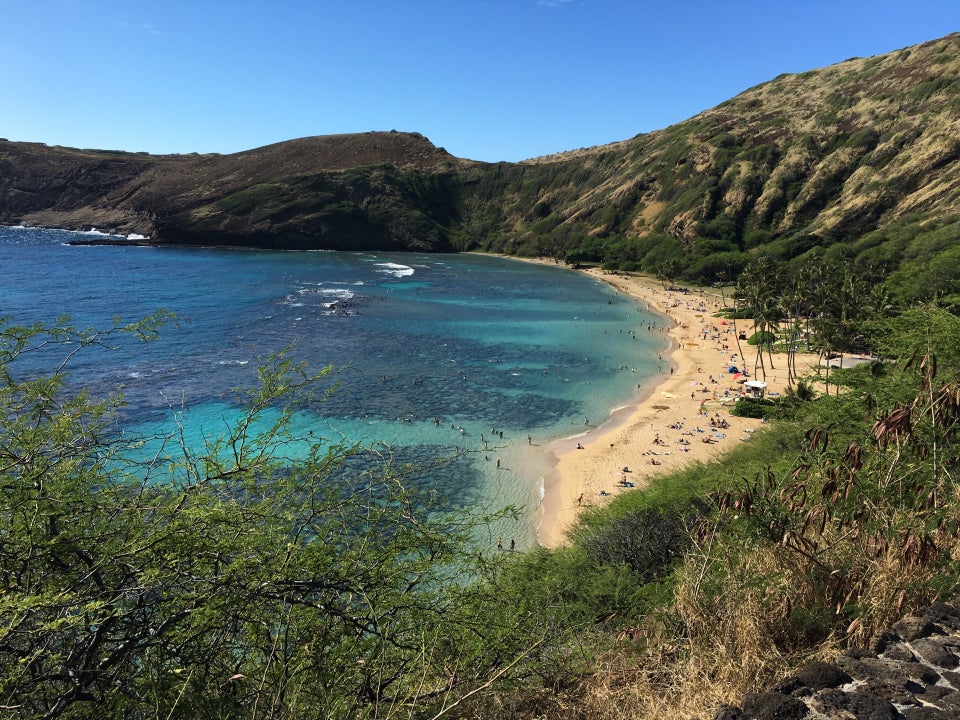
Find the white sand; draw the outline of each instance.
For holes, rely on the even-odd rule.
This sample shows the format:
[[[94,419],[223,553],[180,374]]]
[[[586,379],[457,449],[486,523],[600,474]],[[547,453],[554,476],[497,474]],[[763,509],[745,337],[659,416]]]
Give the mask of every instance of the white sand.
[[[579,437],[558,441],[551,448],[557,459],[556,468],[546,476],[537,539],[547,548],[561,545],[580,508],[590,506],[631,488],[620,483],[624,480],[639,488],[653,475],[673,471],[692,463],[710,461],[742,441],[748,441],[762,422],[729,415],[742,387],[728,370],[730,365],[748,369],[752,376],[757,349],[743,341],[739,342],[746,359],[739,356],[733,322],[713,317],[722,306],[719,296],[666,291],[650,278],[590,271],[593,275],[632,296],[670,320],[671,350],[663,356],[664,371],[645,399],[619,413],[609,422]],[[767,393],[783,393],[787,385],[786,357],[774,354],[775,369],[766,370]],[[818,363],[815,354],[797,357],[797,366],[802,376]],[[748,337],[753,333],[752,323],[740,320],[736,324],[737,330],[745,330]],[[711,429],[710,418],[730,424],[727,429]]]

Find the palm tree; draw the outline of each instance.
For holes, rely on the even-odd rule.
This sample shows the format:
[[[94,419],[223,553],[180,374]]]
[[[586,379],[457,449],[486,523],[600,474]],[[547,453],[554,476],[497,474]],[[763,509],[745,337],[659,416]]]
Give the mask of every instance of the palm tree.
[[[763,349],[766,344],[770,368],[774,370],[772,354],[772,340],[778,331],[782,313],[778,299],[779,272],[768,258],[759,258],[746,268],[739,278],[736,293],[746,307],[750,308],[753,319],[754,333],[751,339],[756,339],[757,351],[754,373],[760,372],[766,380],[766,369],[763,358]]]
[[[797,378],[796,365],[796,355],[799,342],[802,332],[801,318],[803,317],[804,299],[803,277],[799,273],[792,278],[790,283],[786,285],[780,300],[781,308],[783,315],[789,322],[789,328],[787,342],[787,356],[788,390],[792,391],[794,387],[794,382]]]

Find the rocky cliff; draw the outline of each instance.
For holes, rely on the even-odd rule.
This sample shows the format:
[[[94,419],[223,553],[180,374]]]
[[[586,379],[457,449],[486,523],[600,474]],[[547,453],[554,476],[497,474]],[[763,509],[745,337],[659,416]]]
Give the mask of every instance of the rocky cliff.
[[[418,134],[389,132],[305,138],[229,155],[181,155],[155,156],[0,141],[0,224],[21,223],[78,229],[92,226],[148,236],[157,243],[202,244],[294,248],[415,250],[450,251],[447,228],[456,220],[456,209],[448,188],[458,169],[469,164],[454,158]]]

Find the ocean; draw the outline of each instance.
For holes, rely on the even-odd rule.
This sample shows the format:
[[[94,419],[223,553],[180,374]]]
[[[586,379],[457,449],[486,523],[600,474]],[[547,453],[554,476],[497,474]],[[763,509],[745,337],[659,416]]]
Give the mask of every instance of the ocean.
[[[190,443],[216,435],[240,410],[233,389],[255,386],[257,363],[279,350],[315,371],[330,365],[335,389],[318,410],[296,416],[304,431],[333,442],[359,443],[375,455],[426,468],[439,458],[455,459],[414,475],[410,482],[442,492],[451,504],[489,510],[512,504],[522,511],[488,530],[491,539],[513,537],[521,548],[534,544],[543,474],[549,469],[548,445],[603,424],[615,408],[632,403],[657,371],[665,336],[653,331],[662,321],[603,282],[564,268],[473,254],[453,255],[278,251],[67,244],[96,238],[89,234],[29,228],[0,227],[0,315],[10,324],[53,323],[66,313],[74,326],[107,328],[117,319],[130,323],[162,308],[176,313],[180,321],[162,329],[159,341],[117,351],[78,353],[69,366],[71,381],[98,396],[122,391],[126,403],[119,417],[125,432],[152,433],[169,431],[180,422]],[[37,353],[18,363],[18,373],[39,371],[52,357]]]

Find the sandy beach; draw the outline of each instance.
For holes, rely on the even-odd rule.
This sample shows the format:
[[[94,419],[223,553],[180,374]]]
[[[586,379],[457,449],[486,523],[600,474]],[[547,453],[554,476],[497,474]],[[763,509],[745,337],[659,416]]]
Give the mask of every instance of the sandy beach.
[[[601,503],[621,492],[643,486],[651,477],[698,462],[706,462],[747,440],[763,426],[760,420],[735,417],[730,414],[737,396],[741,393],[743,376],[728,371],[731,366],[748,370],[753,379],[756,348],[740,340],[744,358],[740,356],[733,323],[713,316],[723,306],[719,295],[665,289],[652,278],[589,270],[592,275],[636,299],[644,307],[666,318],[671,349],[662,354],[662,374],[653,380],[647,394],[636,405],[624,409],[600,427],[554,443],[550,449],[556,459],[556,468],[544,478],[544,494],[538,526],[538,540],[545,547],[561,546],[580,509]],[[774,354],[775,369],[766,368],[766,393],[775,395],[787,389],[786,357]],[[797,366],[802,376],[816,364],[816,355],[798,357]],[[740,320],[735,329],[752,335],[752,323]]]

